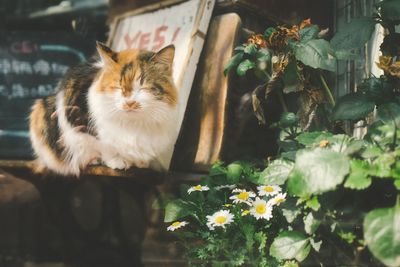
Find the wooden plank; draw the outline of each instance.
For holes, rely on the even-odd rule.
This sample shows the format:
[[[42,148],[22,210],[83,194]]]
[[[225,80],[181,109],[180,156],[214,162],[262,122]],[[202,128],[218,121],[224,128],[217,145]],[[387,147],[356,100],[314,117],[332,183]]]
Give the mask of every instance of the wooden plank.
[[[127,170],[116,170],[103,166],[97,166],[89,166],[82,172],[82,176],[106,176],[111,177],[132,178],[136,182],[143,184],[158,184],[163,182],[165,178],[165,173],[158,173],[154,171],[147,169],[132,168]],[[27,172],[33,175],[33,170],[35,165],[34,161],[12,160],[0,160],[0,168],[12,172],[10,173],[19,172]],[[48,173],[40,173],[40,175],[52,175],[54,174]]]
[[[192,0],[188,1],[174,0],[168,0],[146,7],[141,8],[120,16],[115,21],[112,27],[112,32],[110,36],[109,43],[112,48],[118,51],[130,48],[136,48],[156,51],[168,44],[173,43],[176,48],[173,70],[173,77],[178,89],[179,97],[177,109],[176,130],[174,141],[166,152],[157,158],[158,163],[166,169],[169,169],[173,151],[182,123],[198,62],[214,6],[216,0],[208,0],[202,1]]]
[[[219,159],[223,146],[225,127],[227,123],[227,102],[229,90],[229,79],[223,75],[223,70],[233,53],[233,49],[237,45],[239,38],[241,26],[241,21],[239,16],[235,13],[231,13],[213,18],[211,23],[203,53],[199,65],[196,78],[192,92],[188,111],[186,115],[184,127],[174,155],[174,168],[196,171],[207,171],[212,163]]]
[[[116,17],[121,15],[122,14],[127,12],[127,10],[135,10],[140,8],[144,6],[148,6],[156,3],[160,1],[158,0],[109,0],[108,22],[113,22]]]

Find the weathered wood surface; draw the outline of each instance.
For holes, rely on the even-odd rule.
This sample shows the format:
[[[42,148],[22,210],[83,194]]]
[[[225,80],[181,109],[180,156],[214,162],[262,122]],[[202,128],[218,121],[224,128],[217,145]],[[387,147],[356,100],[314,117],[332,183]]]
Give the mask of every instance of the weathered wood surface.
[[[28,253],[34,251],[36,245],[34,241],[36,237],[37,231],[35,221],[35,216],[38,211],[41,197],[38,190],[30,183],[0,170],[0,256],[0,266],[12,266],[8,263],[17,259],[17,257],[25,256],[27,255],[22,253]]]
[[[86,177],[80,180],[52,179],[38,179],[32,183],[25,177],[20,178],[0,170],[0,266],[43,266],[35,263],[51,260],[59,264],[53,266],[62,266],[61,261],[68,262],[68,266],[88,266],[104,267],[117,266],[121,267],[140,266],[141,256],[141,244],[143,239],[146,219],[143,207],[143,200],[150,187],[138,186],[129,179],[113,179],[102,177]]]
[[[197,75],[192,90],[185,119],[183,130],[175,150],[174,159],[174,167],[179,169],[199,171],[207,171],[212,163],[219,159],[223,148],[223,143],[225,136],[225,128],[228,119],[227,110],[230,82],[229,78],[223,75],[224,68],[234,52],[233,49],[238,43],[241,26],[241,21],[238,15],[234,13],[231,13],[213,18],[208,33],[206,42],[198,68]]]
[[[97,166],[89,166],[82,172],[82,176],[106,176],[110,177],[131,178],[135,182],[142,184],[158,184],[163,182],[166,176],[164,173],[160,173],[147,169],[132,168],[127,170],[117,170],[113,169],[103,166],[95,165]],[[24,172],[34,174],[33,172],[35,164],[34,161],[14,160],[0,160],[0,169],[8,170],[13,173],[18,172],[16,173]],[[53,176],[57,176],[56,175],[49,173],[39,173],[39,175]]]
[[[136,10],[144,6],[148,6],[156,3],[160,1],[161,0],[109,0],[109,5],[108,22],[111,23],[115,18],[116,17],[130,10]]]

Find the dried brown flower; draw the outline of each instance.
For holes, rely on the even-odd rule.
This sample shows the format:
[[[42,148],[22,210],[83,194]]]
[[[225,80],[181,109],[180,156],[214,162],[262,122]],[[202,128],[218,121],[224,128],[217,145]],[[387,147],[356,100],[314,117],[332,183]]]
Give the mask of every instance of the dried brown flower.
[[[395,77],[396,77],[400,78],[400,61],[394,61],[393,63],[393,58],[389,56],[380,56],[379,58],[379,62],[376,63],[378,67],[382,69],[385,72]]]

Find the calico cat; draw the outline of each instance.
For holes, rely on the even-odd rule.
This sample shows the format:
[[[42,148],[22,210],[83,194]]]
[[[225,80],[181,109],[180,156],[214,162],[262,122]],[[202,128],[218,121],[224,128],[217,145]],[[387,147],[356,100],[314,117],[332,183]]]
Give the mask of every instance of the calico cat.
[[[82,169],[95,160],[100,160],[107,166],[114,169],[126,169],[132,166],[142,168],[151,167],[159,170],[168,168],[166,163],[158,160],[172,147],[173,138],[177,136],[176,117],[178,94],[172,78],[172,67],[175,51],[174,45],[167,46],[156,53],[147,51],[132,49],[116,52],[112,50],[104,44],[97,42],[97,50],[101,61],[89,61],[69,70],[64,78],[60,81],[58,91],[55,95],[36,101],[32,108],[30,119],[30,137],[33,149],[37,157],[37,171],[42,171],[46,168],[63,175],[72,175],[79,176]]]

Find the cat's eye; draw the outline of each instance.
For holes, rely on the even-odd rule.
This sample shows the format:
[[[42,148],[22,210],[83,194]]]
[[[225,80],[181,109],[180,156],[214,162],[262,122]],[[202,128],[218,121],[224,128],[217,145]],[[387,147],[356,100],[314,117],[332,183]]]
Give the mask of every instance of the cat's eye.
[[[158,85],[155,85],[151,87],[152,91],[153,91],[158,94],[163,94],[164,92],[164,91],[163,87],[162,87]]]

